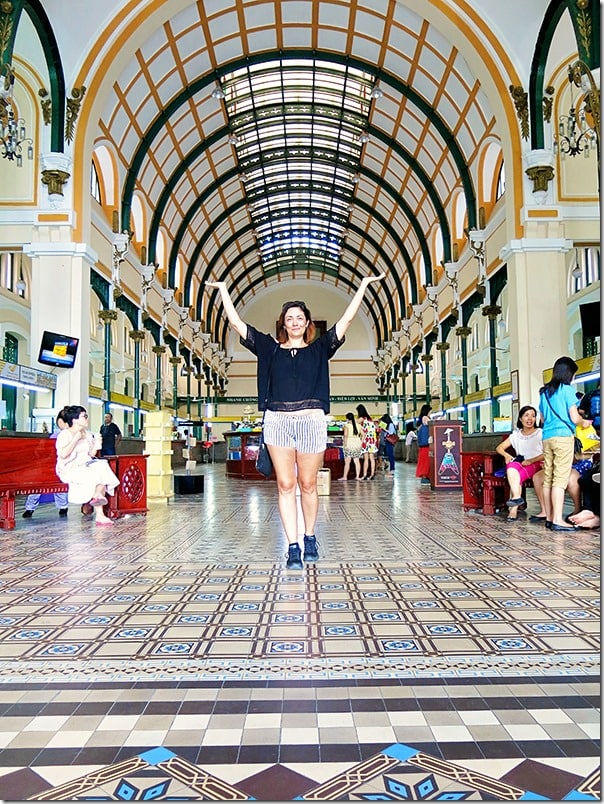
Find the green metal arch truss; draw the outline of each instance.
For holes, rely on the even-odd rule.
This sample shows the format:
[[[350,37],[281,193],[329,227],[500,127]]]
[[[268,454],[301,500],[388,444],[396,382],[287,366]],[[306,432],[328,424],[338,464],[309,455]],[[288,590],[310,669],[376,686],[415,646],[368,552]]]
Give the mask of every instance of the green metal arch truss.
[[[264,53],[238,60],[222,67],[220,72],[215,71],[192,83],[163,109],[141,140],[125,180],[122,201],[122,226],[129,227],[132,196],[139,170],[153,140],[164,124],[177,109],[199,91],[213,84],[222,73],[246,64],[263,61],[271,58],[292,59],[317,56],[317,51],[291,51],[285,54]],[[475,199],[470,172],[452,133],[428,103],[411,88],[385,72],[377,72],[376,78],[392,85],[421,109],[429,118],[443,138],[450,150],[460,174],[465,194],[469,226],[474,226],[476,221]],[[397,144],[392,142],[381,132],[373,127],[372,132],[399,154],[419,176],[435,206],[443,234],[443,250],[445,260],[450,259],[450,233],[444,210],[430,181],[415,159]],[[190,153],[186,161],[187,166],[212,142],[224,136],[227,131],[226,126],[221,133],[217,132]],[[185,165],[184,161],[171,179],[162,196],[169,195]],[[156,227],[153,236],[149,238],[149,254],[154,258],[158,221],[154,214]],[[320,53],[320,58],[326,61],[343,62],[340,56]],[[365,70],[367,66],[363,62],[348,58],[347,62]]]
[[[245,292],[241,292],[234,297],[233,301],[236,307],[243,301],[245,294],[258,285],[264,282],[265,276],[259,276],[246,287]],[[368,310],[369,316],[373,319],[376,330],[378,334],[378,348],[380,344],[379,339],[380,326],[378,318],[374,308],[369,305]],[[226,321],[222,321],[222,331],[217,342],[224,344],[226,339],[227,325]],[[358,289],[351,280],[344,277],[338,277],[340,282],[346,285],[355,291]],[[214,307],[216,303],[217,290],[210,294],[208,307]],[[324,266],[313,266],[309,263],[308,270],[324,273]],[[377,294],[371,284],[367,291],[374,296],[374,300],[377,304]],[[249,266],[240,276],[244,278],[254,269]],[[225,271],[221,278],[225,279],[229,271]],[[253,247],[242,255],[243,256],[254,248]]]
[[[214,255],[213,260],[205,269],[200,278],[200,287],[202,288],[211,274],[212,266],[223,251],[243,234],[253,228],[253,224],[250,221],[245,228],[239,229],[236,235],[231,235],[228,241],[222,244],[221,249]],[[384,253],[383,249],[370,238],[367,235],[363,230],[350,223],[348,228],[365,238],[380,255],[386,265],[391,265],[389,257]],[[397,288],[401,302],[405,299],[404,290],[401,283],[400,278],[394,270],[390,270]],[[200,251],[203,247],[203,242],[200,242],[196,247],[190,263],[189,270],[197,261]],[[228,218],[229,212],[225,210],[219,218],[215,221],[215,225],[219,226],[222,222]],[[244,253],[246,255],[256,252],[256,248],[255,244],[238,255],[238,261]],[[241,199],[232,209],[237,209],[245,204],[245,200]],[[198,298],[196,303],[197,315],[200,315],[200,298]],[[190,275],[188,272],[185,284],[188,290],[190,286]],[[376,296],[376,301],[381,310],[382,305]],[[186,299],[185,306],[189,306],[191,299]],[[268,275],[272,275],[273,271],[269,267],[268,271]],[[398,319],[397,316],[394,320],[393,329]],[[346,249],[352,251],[351,247],[347,244]],[[232,270],[233,262],[229,266],[229,271]],[[324,268],[325,273],[330,274],[330,271]],[[267,276],[267,271],[264,271],[262,276]],[[362,278],[356,271],[358,278]],[[250,268],[257,269],[256,265]],[[333,274],[339,278],[339,274]],[[396,235],[393,235],[397,241]],[[376,266],[370,266],[372,269]],[[358,255],[363,259],[362,255]]]
[[[389,328],[385,310],[374,287],[370,286],[368,290],[373,297],[374,305],[367,303],[367,311],[374,319],[378,341],[382,341],[380,333],[386,334],[395,328],[399,317],[394,307],[394,302],[392,298],[388,299],[391,324]],[[366,256],[349,246],[346,248],[367,266],[369,275],[375,267]],[[321,270],[329,276],[331,272],[322,265],[310,263],[304,266],[302,270]],[[216,290],[211,294],[208,308],[213,310],[221,304],[216,300]],[[238,255],[236,263],[255,251],[255,246],[251,246]],[[257,278],[260,283],[267,278],[276,274],[276,269],[265,272]],[[245,278],[256,266],[250,266],[242,272],[236,272],[239,279]],[[222,272],[222,278],[228,277],[233,271],[234,261]],[[359,272],[347,263],[343,261],[343,265],[361,280],[362,276]],[[201,311],[201,295],[204,289],[202,284],[196,307],[198,317]],[[206,316],[205,328],[209,333],[211,326],[211,320],[209,312]],[[351,282],[337,273],[337,279],[351,287],[354,287]],[[215,328],[218,342],[224,342],[225,334],[218,335],[218,326],[216,323]],[[380,310],[381,328],[378,319],[374,307]],[[387,261],[387,257],[381,253],[382,258]],[[248,288],[253,287],[258,283],[254,282]],[[375,248],[379,250],[376,244],[372,244]],[[228,244],[224,244],[224,248],[227,248]]]
[[[204,246],[207,239],[211,237],[214,230],[227,220],[231,213],[245,206],[246,200],[242,198],[228,210],[223,211],[213,222],[212,228],[207,230],[197,244],[190,259],[184,283],[185,289],[185,305],[189,306],[190,302],[189,294],[192,275],[200,253]],[[409,270],[412,271],[412,265],[406,251],[404,244],[395,231],[384,221],[382,217],[373,211],[364,201],[359,207],[371,212],[389,234],[404,257]],[[381,248],[361,229],[349,221],[347,228],[355,232],[367,240],[383,255]],[[396,272],[392,271],[392,275],[401,299],[405,296],[400,278]],[[203,285],[210,275],[211,270],[208,264],[200,277],[200,283]],[[410,279],[412,286],[412,295],[416,301],[417,290],[414,273],[410,273]],[[254,228],[251,221],[243,228],[238,229],[238,237]],[[388,257],[384,255],[385,263],[389,265],[390,261]]]
[[[560,19],[565,11],[569,12],[576,35],[579,58],[585,62],[591,70],[600,66],[600,8],[598,0],[588,0],[587,8],[580,9],[576,0],[551,0],[546,12],[538,35],[532,62],[529,80],[529,105],[531,137],[531,148],[540,149],[545,147],[544,125],[542,103],[544,95],[545,69],[553,38]],[[581,26],[586,19],[590,22],[586,36],[581,36]]]
[[[51,151],[60,153],[64,152],[64,136],[66,96],[65,83],[59,48],[51,25],[40,0],[11,0],[16,7],[16,21],[18,21],[21,11],[26,11],[39,37],[45,58],[49,76],[52,115],[51,120]]]
[[[168,282],[173,287],[176,263],[181,241],[194,216],[207,199],[217,190],[220,185],[238,176],[238,170],[234,168],[224,174],[204,191],[189,208],[179,226],[173,240],[168,263],[169,269]],[[393,202],[399,205],[408,218],[419,240],[426,266],[426,273],[431,276],[431,259],[427,244],[417,220],[406,201],[392,191],[391,185],[385,185],[375,173],[361,168],[359,172],[382,186],[391,195]],[[392,227],[374,210],[364,202],[354,199],[355,205],[373,216],[394,240],[402,255],[408,268],[411,287],[412,302],[417,303],[417,283],[414,268],[405,246]],[[161,205],[169,196],[168,183],[164,189],[154,213],[151,226],[156,236],[158,230]],[[183,288],[186,300],[188,298],[191,278],[199,251],[196,247],[194,259],[190,260]],[[248,202],[243,198],[240,203],[229,208],[228,215]],[[204,233],[203,240],[199,241],[198,246],[206,241],[213,230],[209,230]],[[227,216],[222,215],[219,220],[225,220]],[[350,221],[346,227],[351,228]]]

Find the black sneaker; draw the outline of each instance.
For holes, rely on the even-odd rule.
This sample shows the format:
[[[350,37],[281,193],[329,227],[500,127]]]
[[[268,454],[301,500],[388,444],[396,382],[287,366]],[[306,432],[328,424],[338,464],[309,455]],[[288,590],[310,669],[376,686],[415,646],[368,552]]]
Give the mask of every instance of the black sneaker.
[[[301,551],[300,547],[297,543],[289,545],[288,553],[286,557],[287,559],[286,565],[287,569],[302,569],[303,567]]]
[[[68,515],[68,508],[63,508],[59,509],[59,517],[67,517]]]
[[[33,515],[33,511],[27,510],[25,510],[22,515],[23,518],[31,518]]]
[[[317,544],[315,536],[310,536],[304,535],[304,561],[314,561],[318,560],[319,556],[317,548]]]

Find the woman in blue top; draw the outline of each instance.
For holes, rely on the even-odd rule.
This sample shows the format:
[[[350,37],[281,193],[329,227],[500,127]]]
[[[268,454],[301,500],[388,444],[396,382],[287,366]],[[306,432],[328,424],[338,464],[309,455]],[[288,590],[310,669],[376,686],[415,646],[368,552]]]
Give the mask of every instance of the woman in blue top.
[[[574,441],[575,425],[588,426],[591,422],[583,418],[577,411],[577,400],[575,391],[570,385],[578,369],[577,363],[569,357],[559,357],[553,365],[552,379],[540,389],[539,409],[543,422],[543,433],[544,473],[543,490],[544,506],[546,513],[546,527],[556,531],[575,531],[575,527],[566,523],[563,516],[564,494],[569,481],[574,455]]]
[[[263,409],[267,399],[263,432],[277,480],[279,512],[289,545],[287,560],[287,569],[301,569],[303,565],[298,536],[296,486],[300,488],[300,502],[304,524],[304,561],[316,561],[318,557],[315,529],[318,507],[317,476],[322,463],[327,441],[325,414],[329,412],[329,360],[343,343],[345,334],[358,310],[368,286],[384,278],[385,272],[377,276],[365,277],[340,319],[321,337],[314,339],[315,329],[309,309],[303,301],[292,301],[284,303],[277,324],[278,340],[245,323],[236,311],[224,281],[207,282],[205,286],[219,290],[229,324],[239,335],[242,344],[258,357],[257,375],[259,408]]]

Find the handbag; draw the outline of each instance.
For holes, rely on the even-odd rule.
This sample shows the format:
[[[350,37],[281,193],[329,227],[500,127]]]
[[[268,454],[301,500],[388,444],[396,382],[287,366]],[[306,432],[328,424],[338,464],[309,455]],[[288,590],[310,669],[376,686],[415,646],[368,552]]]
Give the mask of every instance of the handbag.
[[[264,441],[262,434],[260,438],[261,439],[255,464],[257,471],[264,476],[269,478],[273,471],[273,465],[267,446]]]
[[[386,434],[385,439],[387,441],[391,444],[394,445],[398,443],[399,439],[398,435],[395,433],[389,433],[391,434]]]
[[[269,365],[268,378],[266,390],[266,394],[263,407],[262,426],[262,432],[260,436],[260,442],[255,464],[256,470],[266,478],[270,477],[273,472],[273,466],[271,457],[266,444],[265,445],[263,432],[266,407],[268,400],[271,378],[271,372],[273,360],[279,345],[277,344],[274,351]]]

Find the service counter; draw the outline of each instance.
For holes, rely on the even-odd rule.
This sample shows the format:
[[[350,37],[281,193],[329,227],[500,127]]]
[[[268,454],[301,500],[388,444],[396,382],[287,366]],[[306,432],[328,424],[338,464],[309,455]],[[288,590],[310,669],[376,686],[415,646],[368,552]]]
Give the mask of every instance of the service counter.
[[[235,431],[223,433],[226,443],[226,477],[237,477],[245,479],[263,480],[267,479],[256,470],[255,464],[261,437],[261,429],[256,429],[247,431]],[[324,454],[323,467],[330,469],[332,480],[336,480],[343,476],[343,462],[341,447],[329,445]],[[272,473],[269,479],[276,479]]]

